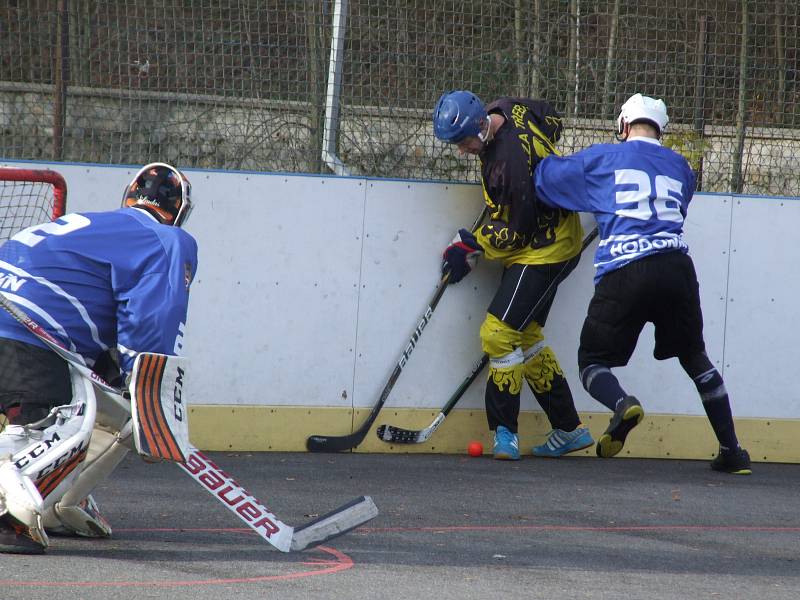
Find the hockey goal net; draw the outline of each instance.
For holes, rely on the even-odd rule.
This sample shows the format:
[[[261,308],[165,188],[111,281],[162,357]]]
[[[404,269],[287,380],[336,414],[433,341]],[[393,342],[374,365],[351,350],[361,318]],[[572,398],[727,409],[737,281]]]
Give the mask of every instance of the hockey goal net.
[[[63,176],[52,170],[0,167],[0,244],[21,230],[40,223],[56,219],[64,214],[66,209],[67,186]]]

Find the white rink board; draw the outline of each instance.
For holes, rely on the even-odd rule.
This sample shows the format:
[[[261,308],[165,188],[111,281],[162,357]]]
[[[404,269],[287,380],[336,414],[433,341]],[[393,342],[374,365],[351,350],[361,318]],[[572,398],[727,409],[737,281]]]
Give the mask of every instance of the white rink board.
[[[362,233],[360,218],[351,218],[363,212],[364,184],[353,179],[277,177],[214,173],[211,191],[195,185],[193,191],[197,198],[197,212],[192,214],[188,229],[197,237],[200,249],[198,276],[192,293],[185,351],[201,368],[193,370],[191,396],[198,403],[229,404],[328,405],[351,395],[357,302]]]
[[[459,227],[469,227],[483,206],[478,185],[312,176],[188,170],[197,206],[186,229],[199,241],[199,270],[192,293],[185,349],[193,367],[186,391],[192,404],[292,406],[372,407],[438,286],[442,250]],[[800,406],[790,363],[798,336],[793,299],[798,296],[800,252],[788,241],[800,214],[800,200],[698,194],[691,205],[685,231],[699,275],[709,356],[724,374],[737,417],[800,418]],[[474,273],[457,285],[449,286],[388,399],[387,407],[439,409],[482,354],[477,332],[500,276],[500,265],[483,259]],[[630,365],[616,370],[624,386],[643,401],[649,414],[703,415],[698,395],[676,360],[653,360],[652,327],[646,327]],[[592,289],[594,242],[575,271],[560,287],[545,330],[571,384],[579,411],[604,412],[579,386],[576,361],[579,334]],[[124,186],[136,170],[132,167],[7,162],[11,165],[55,169],[68,179],[70,212],[118,208]],[[469,390],[458,407],[483,407],[482,377]],[[539,409],[529,390],[523,390],[522,410]],[[587,233],[593,225],[593,218],[583,215]]]
[[[435,293],[441,278],[442,251],[460,227],[470,228],[482,209],[483,203],[479,188],[473,185],[445,185],[419,182],[369,181],[366,203],[364,256],[358,329],[358,349],[355,389],[356,407],[368,407],[375,404]],[[482,354],[478,330],[500,274],[499,265],[481,264],[477,271],[457,284],[448,286],[429,323],[424,329],[387,402],[386,407],[441,406]],[[477,381],[459,406],[466,407],[483,400]]]
[[[725,360],[726,385],[731,393],[734,413],[745,417],[768,416],[785,416],[800,417],[800,389],[797,376],[800,336],[800,257],[795,229],[800,220],[800,201],[792,199],[759,198],[755,199],[735,198],[733,204],[733,242],[731,252],[730,285]]]

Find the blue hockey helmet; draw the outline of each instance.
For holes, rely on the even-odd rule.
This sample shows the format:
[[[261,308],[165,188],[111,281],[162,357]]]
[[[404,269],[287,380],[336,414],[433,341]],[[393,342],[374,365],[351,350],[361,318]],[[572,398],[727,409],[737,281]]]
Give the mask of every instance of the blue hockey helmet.
[[[464,90],[458,90],[444,93],[438,101],[433,112],[433,127],[436,138],[447,143],[458,143],[467,137],[474,136],[482,139],[482,126],[488,115],[481,101],[471,92]]]
[[[126,188],[123,195],[123,207],[135,207],[143,209],[150,213],[161,223],[178,227],[182,226],[186,221],[193,207],[191,196],[191,185],[188,179],[176,168],[165,163],[156,162],[144,166],[134,177],[130,184]]]

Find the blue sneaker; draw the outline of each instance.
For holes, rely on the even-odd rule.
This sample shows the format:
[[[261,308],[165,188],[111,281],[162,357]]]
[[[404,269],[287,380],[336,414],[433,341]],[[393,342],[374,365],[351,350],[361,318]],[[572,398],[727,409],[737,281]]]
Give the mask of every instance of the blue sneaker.
[[[595,443],[588,429],[579,425],[574,431],[566,431],[559,429],[553,429],[548,435],[548,439],[544,444],[533,447],[532,452],[534,456],[556,458],[568,453],[577,451],[590,446]]]
[[[518,436],[503,426],[498,426],[494,436],[493,458],[499,460],[520,460]]]

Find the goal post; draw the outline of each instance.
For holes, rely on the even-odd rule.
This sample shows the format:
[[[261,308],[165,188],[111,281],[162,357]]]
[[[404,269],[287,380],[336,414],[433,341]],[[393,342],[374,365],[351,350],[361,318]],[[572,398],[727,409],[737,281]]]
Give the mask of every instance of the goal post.
[[[47,169],[32,169],[12,167],[0,167],[0,243],[7,240],[20,230],[44,222],[53,220],[63,215],[66,210],[67,186],[64,177],[55,171]]]

